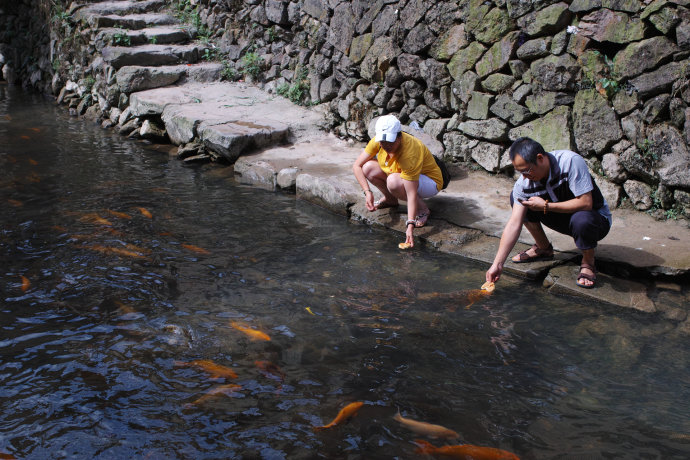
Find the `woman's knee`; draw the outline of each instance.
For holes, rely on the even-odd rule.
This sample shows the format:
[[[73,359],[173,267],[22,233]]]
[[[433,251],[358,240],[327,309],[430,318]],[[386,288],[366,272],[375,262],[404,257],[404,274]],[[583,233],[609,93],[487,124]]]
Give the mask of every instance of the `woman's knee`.
[[[404,190],[403,181],[399,173],[392,173],[387,178],[387,188],[392,191]]]
[[[385,179],[385,174],[376,161],[368,161],[362,166],[362,170],[366,178],[369,180],[376,178]]]

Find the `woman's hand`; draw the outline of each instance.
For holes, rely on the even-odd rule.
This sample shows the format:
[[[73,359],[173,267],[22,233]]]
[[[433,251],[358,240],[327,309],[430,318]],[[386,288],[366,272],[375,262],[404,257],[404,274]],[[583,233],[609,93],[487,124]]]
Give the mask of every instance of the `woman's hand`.
[[[413,229],[416,227],[413,225],[407,225],[406,228],[406,243],[410,244],[410,247],[414,247],[413,233]]]
[[[369,191],[365,192],[366,197],[365,200],[365,204],[368,210],[371,211],[377,210],[376,209],[374,205],[374,196],[373,192]]]

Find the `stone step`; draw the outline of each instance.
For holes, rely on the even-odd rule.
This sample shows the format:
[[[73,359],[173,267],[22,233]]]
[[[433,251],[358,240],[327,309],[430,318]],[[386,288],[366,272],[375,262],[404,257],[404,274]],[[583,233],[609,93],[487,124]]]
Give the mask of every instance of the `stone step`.
[[[135,13],[137,14],[119,15],[90,15],[85,19],[91,28],[106,28],[111,27],[138,30],[153,26],[172,25],[180,23],[174,16],[166,13]]]
[[[143,13],[159,11],[166,6],[166,0],[143,0],[139,1],[107,1],[88,4],[81,7],[75,14],[75,18],[79,20],[86,19],[87,21],[90,16],[123,15],[138,13]]]
[[[116,69],[126,66],[146,65],[151,66],[157,66],[179,64],[192,64],[198,62],[200,55],[200,45],[196,44],[180,45],[157,45],[150,44],[130,47],[114,46],[105,46],[101,52],[103,60],[112,66]]]
[[[290,133],[314,130],[324,114],[305,109],[298,111],[302,116],[295,116],[295,106],[285,98],[272,96],[252,86],[223,82],[206,84],[190,83],[138,92],[130,94],[130,111],[136,117],[161,116],[167,133],[172,142],[179,145],[198,139],[212,152],[228,161],[233,162],[247,151],[286,142]],[[285,117],[285,113],[292,113],[292,117]]]
[[[95,43],[112,43],[117,46],[113,41],[127,41],[130,46],[134,46],[146,44],[180,44],[188,42],[196,37],[197,31],[193,27],[173,26],[159,26],[135,30],[117,28],[106,28],[100,29],[95,38]]]
[[[121,92],[129,93],[171,85],[179,81],[200,82],[213,82],[218,81],[222,78],[223,65],[215,62],[202,62],[204,63],[154,67],[146,66],[125,66],[120,68],[116,75],[116,80]]]

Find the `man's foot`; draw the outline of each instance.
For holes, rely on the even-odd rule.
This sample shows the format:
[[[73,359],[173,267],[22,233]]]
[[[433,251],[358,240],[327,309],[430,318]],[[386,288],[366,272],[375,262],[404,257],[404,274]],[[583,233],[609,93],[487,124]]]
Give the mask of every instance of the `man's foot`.
[[[381,209],[398,207],[400,205],[399,204],[396,199],[396,201],[389,201],[388,199],[384,198],[382,199],[374,202],[374,208],[377,210]]]
[[[426,223],[430,215],[430,210],[428,209],[418,214],[415,218],[415,226],[419,228],[419,227],[423,227]]]
[[[592,265],[585,263],[581,263],[580,270],[576,283],[579,286],[588,289],[594,287],[596,279],[596,269]]]
[[[539,248],[535,243],[532,247],[525,251],[520,252],[511,259],[515,263],[523,263],[546,260],[552,260],[554,255],[552,244],[550,243],[548,247],[544,249]]]

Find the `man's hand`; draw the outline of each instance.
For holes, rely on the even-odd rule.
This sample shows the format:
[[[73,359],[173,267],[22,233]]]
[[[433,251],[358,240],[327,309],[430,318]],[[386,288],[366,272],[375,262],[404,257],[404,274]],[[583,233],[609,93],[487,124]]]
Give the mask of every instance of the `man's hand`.
[[[495,263],[489,268],[489,269],[486,273],[486,281],[494,283],[498,281],[502,272],[502,266]]]

